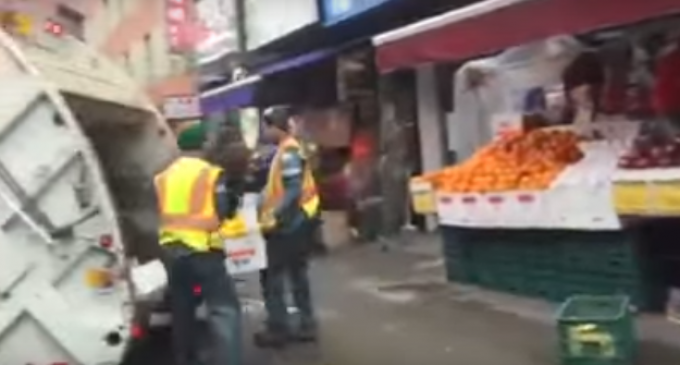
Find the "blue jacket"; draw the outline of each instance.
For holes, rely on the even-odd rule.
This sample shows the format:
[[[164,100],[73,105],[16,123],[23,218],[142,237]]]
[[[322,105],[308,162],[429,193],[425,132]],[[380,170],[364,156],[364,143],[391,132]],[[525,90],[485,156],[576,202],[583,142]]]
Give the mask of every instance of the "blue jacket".
[[[282,184],[285,192],[283,197],[278,206],[275,208],[274,215],[278,223],[278,230],[282,233],[290,233],[300,228],[304,224],[306,219],[305,214],[299,202],[302,192],[304,172],[306,162],[297,148],[290,148],[282,152]]]

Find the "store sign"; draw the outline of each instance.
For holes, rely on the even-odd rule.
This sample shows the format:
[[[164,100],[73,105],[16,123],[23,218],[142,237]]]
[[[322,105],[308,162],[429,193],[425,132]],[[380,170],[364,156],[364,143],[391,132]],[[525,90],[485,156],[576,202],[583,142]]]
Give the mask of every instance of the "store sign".
[[[191,0],[166,0],[166,22],[168,42],[172,51],[177,52],[184,52],[193,50],[206,36],[206,31],[199,23],[192,21],[191,14]]]
[[[323,0],[323,22],[327,25],[331,25],[359,14],[392,0]]]
[[[166,97],[163,106],[163,112],[165,117],[169,119],[189,119],[200,118],[201,114],[199,97],[191,95],[185,95],[181,96]]]
[[[235,0],[200,0],[196,6],[197,14],[200,24],[205,31],[205,38],[198,43],[196,51],[199,57],[208,58],[233,52],[238,50],[238,32]]]
[[[185,28],[189,18],[188,10],[188,0],[166,0],[166,13],[167,35],[171,50],[177,51],[182,50],[185,45],[185,41],[184,28]]]
[[[245,0],[245,14],[246,44],[248,50],[252,50],[264,45],[304,27],[318,21],[318,6],[316,0]]]

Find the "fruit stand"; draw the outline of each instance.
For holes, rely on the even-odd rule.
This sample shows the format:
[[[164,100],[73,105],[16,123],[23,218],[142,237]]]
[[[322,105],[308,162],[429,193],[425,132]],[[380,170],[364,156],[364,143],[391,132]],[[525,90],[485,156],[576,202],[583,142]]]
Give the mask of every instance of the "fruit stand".
[[[653,33],[643,26],[619,31],[616,37],[600,38],[596,33],[589,38],[598,40],[569,56],[567,62],[550,70],[551,74],[538,80],[518,77],[517,69],[509,70],[497,66],[500,62],[484,61],[495,66],[492,71],[479,68],[467,88],[482,88],[505,82],[513,98],[522,93],[523,101],[510,103],[516,109],[484,114],[495,133],[463,163],[417,177],[411,183],[415,204],[423,213],[436,212],[443,234],[449,280],[558,301],[577,295],[627,295],[638,308],[653,310],[664,308],[668,288],[678,286],[677,262],[671,265],[669,260],[680,260],[680,251],[667,238],[680,233],[680,184],[680,58],[680,43],[676,37],[659,37],[666,29],[658,24]],[[527,108],[530,93],[543,99]],[[680,22],[667,22],[666,28],[680,29]],[[482,105],[479,109],[487,112],[496,105]],[[481,61],[472,61],[473,66],[482,65]],[[626,36],[638,41],[626,42]],[[498,123],[500,113],[505,122]]]

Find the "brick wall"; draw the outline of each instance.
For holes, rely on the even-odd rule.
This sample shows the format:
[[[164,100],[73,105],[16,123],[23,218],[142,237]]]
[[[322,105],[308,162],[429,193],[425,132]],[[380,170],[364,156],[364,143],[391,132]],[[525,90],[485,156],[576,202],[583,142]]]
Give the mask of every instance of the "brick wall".
[[[165,25],[164,0],[109,0],[109,2],[116,1],[128,1],[128,6],[122,14],[109,25],[108,29],[99,29],[99,47],[108,55],[125,66],[123,61],[126,56],[131,63],[130,67],[134,76],[146,87],[151,97],[157,104],[161,104],[165,95],[189,94],[195,91],[194,76],[180,57],[169,55],[167,41],[165,35]],[[145,57],[151,57],[153,66],[149,67],[141,65],[146,62]],[[102,4],[102,0],[88,0]],[[148,44],[145,44],[145,37],[149,37]],[[97,29],[91,33],[96,34]],[[100,20],[99,24],[105,23]]]
[[[134,7],[127,14],[123,14],[122,18],[118,23],[113,25],[103,43],[102,48],[105,53],[114,57],[129,51],[132,46],[137,42],[143,40],[144,36],[163,26],[163,4],[162,0],[140,0],[133,3]]]

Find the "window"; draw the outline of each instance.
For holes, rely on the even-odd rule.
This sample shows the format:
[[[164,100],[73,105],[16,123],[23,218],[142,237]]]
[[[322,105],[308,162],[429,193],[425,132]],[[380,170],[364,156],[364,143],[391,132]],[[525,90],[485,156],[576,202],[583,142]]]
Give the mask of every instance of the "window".
[[[126,52],[127,53],[123,54],[123,66],[125,70],[128,74],[133,75],[134,73],[134,71],[130,56],[130,54]]]
[[[143,54],[144,52],[144,67],[146,71],[146,75],[148,79],[153,79],[156,71],[155,68],[154,50],[152,41],[151,34],[146,34],[144,37]]]
[[[84,15],[77,11],[67,6],[61,4],[57,6],[57,15],[58,21],[63,27],[66,33],[70,34],[75,37],[79,39],[84,40],[84,27],[85,19]]]

